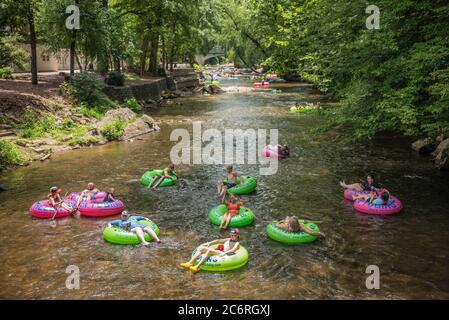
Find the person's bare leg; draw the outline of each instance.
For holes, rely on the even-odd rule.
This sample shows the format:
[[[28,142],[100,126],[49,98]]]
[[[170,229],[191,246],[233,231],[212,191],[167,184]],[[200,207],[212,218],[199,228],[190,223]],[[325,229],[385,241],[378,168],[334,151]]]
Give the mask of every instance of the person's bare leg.
[[[224,224],[226,220],[226,214],[224,214],[221,220],[220,227],[218,228],[223,229]]]
[[[217,184],[217,192],[220,196],[221,195],[223,184],[223,182],[219,181]]]
[[[222,190],[222,194],[219,195],[222,196],[222,202],[224,202],[226,197],[227,191],[228,190],[226,186],[223,186]]]
[[[163,176],[163,177],[160,178],[158,182],[153,188],[154,189],[155,189],[167,178]]]
[[[190,267],[190,270],[194,272],[194,273],[198,272],[201,266],[209,257],[211,253],[211,249],[209,248],[204,254],[202,258],[197,265]]]
[[[156,233],[149,227],[146,227],[142,230],[148,233],[157,243],[160,243],[161,241],[158,237]]]
[[[205,247],[200,246],[197,251],[188,262],[184,263],[181,264],[181,266],[188,269],[192,266],[193,266],[194,261],[203,253],[204,249],[203,248]]]
[[[342,182],[341,180],[340,185],[341,186],[346,189],[353,189],[359,191],[363,191],[363,188],[361,184],[359,183],[349,184],[351,185],[346,184],[343,180]]]
[[[144,233],[142,229],[138,227],[136,228],[133,229],[133,230],[136,234],[139,239],[144,246],[146,246],[150,244],[146,241],[144,237]]]
[[[151,188],[155,183],[158,179],[158,178],[159,177],[155,176],[150,183],[148,187],[149,188]]]
[[[229,224],[232,217],[231,214],[228,213],[226,218],[226,222],[224,228],[225,229],[227,229]]]

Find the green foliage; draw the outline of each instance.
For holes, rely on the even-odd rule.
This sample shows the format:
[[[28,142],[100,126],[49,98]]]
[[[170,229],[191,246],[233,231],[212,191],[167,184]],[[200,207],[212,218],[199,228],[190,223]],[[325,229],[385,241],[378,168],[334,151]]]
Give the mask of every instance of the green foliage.
[[[111,122],[107,124],[101,129],[101,133],[107,140],[112,141],[120,139],[123,135],[124,133],[124,129],[126,126],[126,122],[122,120],[118,119],[116,120]]]
[[[449,7],[444,1],[423,0],[418,2],[409,0],[392,1],[380,0],[375,3],[381,10],[380,29],[368,30],[365,26],[367,3],[362,1],[344,2],[333,0],[314,1],[274,0],[259,1],[249,0],[252,16],[260,18],[258,25],[264,30],[263,42],[268,48],[269,56],[262,65],[283,75],[294,70],[304,79],[313,83],[323,92],[331,94],[342,101],[342,108],[327,111],[330,127],[343,129],[357,138],[370,138],[380,131],[394,131],[411,136],[435,136],[449,131],[449,42],[447,38],[447,19]],[[265,21],[271,21],[271,29]]]
[[[142,105],[134,98],[126,100],[124,104],[123,103],[123,107],[129,108],[130,109],[136,113],[141,113],[142,111]]]
[[[94,136],[90,134],[89,135],[89,130],[86,126],[77,126],[73,127],[70,132],[70,137],[71,137],[68,143],[71,146],[77,146],[75,145],[84,146],[94,145],[97,144],[100,140],[99,136]]]
[[[33,111],[28,109],[22,117],[22,121],[19,127],[23,130],[22,137],[25,138],[37,138],[45,136],[47,133],[52,134],[56,133],[59,128],[59,126],[55,118],[49,115],[43,116]]]
[[[15,77],[12,72],[12,70],[8,67],[3,67],[5,68],[0,68],[0,78],[5,79],[15,79]]]
[[[105,79],[105,83],[109,85],[116,86],[120,86],[120,87],[124,86],[125,82],[125,76],[123,73],[119,72],[112,72],[108,74],[108,75]]]
[[[86,117],[90,118],[94,118],[98,120],[103,119],[104,115],[107,110],[107,108],[100,106],[89,106],[85,104],[81,104],[81,105],[73,107],[72,110],[75,114],[79,114]]]
[[[102,90],[105,87],[101,80],[99,80],[96,74],[92,72],[83,72],[74,75],[71,80],[70,84],[66,84],[61,88],[65,94],[67,96],[76,102],[85,106],[92,106],[97,112],[99,108],[105,110],[111,108],[115,108],[117,105],[106,96]]]
[[[11,165],[22,164],[23,162],[23,158],[21,153],[17,146],[12,143],[9,141],[4,140],[0,140],[0,167],[3,167]]]
[[[23,49],[18,46],[17,45],[19,39],[15,36],[6,36],[4,37],[0,36],[0,68],[6,67],[15,66],[22,70],[25,68],[25,63],[29,62],[29,54]]]

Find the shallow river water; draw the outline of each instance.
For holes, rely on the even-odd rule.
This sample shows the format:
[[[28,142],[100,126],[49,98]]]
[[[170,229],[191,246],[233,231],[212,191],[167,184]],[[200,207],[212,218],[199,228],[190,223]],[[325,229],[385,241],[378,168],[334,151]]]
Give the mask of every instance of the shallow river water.
[[[278,85],[284,92],[276,95],[269,89],[212,96],[196,96],[177,100],[173,106],[163,108],[151,115],[160,122],[161,131],[130,143],[117,143],[53,155],[52,160],[0,174],[0,184],[7,186],[10,191],[0,193],[0,298],[7,299],[312,299],[449,299],[449,175],[437,171],[427,159],[413,154],[406,139],[382,137],[368,143],[349,143],[337,138],[337,132],[319,134],[309,131],[324,122],[319,114],[293,114],[288,111],[294,100],[315,102],[321,99],[309,85]],[[217,227],[211,225],[207,217],[208,211],[218,203],[215,183],[225,175],[222,165],[181,165],[177,170],[183,178],[176,187],[148,191],[140,185],[139,178],[147,169],[166,166],[173,143],[169,141],[172,129],[185,128],[192,132],[192,121],[201,121],[204,128],[279,129],[279,141],[290,145],[292,157],[279,163],[277,175],[260,176],[258,165],[236,165],[238,171],[255,176],[258,180],[257,192],[243,198],[257,216],[255,225],[241,229],[241,243],[248,249],[250,256],[249,264],[241,269],[224,273],[199,272],[196,276],[179,267],[198,244],[221,237]],[[102,237],[102,225],[106,219],[70,218],[50,222],[31,218],[28,210],[34,201],[44,198],[50,185],[61,185],[65,192],[82,190],[88,181],[94,181],[101,190],[114,186],[130,211],[146,215],[160,226],[162,243],[147,248],[140,246],[119,246],[105,243]],[[390,217],[369,216],[355,213],[350,203],[343,199],[338,180],[357,181],[370,171],[376,173],[380,181],[404,203],[405,209],[401,215]],[[317,221],[327,238],[308,245],[286,246],[268,239],[265,232],[266,223],[292,213]],[[78,266],[81,274],[79,291],[66,289],[66,268],[69,264]],[[377,265],[380,270],[380,290],[368,290],[365,285],[367,265]]]

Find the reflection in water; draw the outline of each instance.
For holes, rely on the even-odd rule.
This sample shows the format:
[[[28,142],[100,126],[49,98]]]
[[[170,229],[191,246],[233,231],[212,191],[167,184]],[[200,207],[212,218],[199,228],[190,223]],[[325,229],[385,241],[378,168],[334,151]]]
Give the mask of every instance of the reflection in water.
[[[321,98],[307,85],[283,85],[283,94],[273,94],[270,89],[208,97],[197,96],[180,100],[181,104],[161,109],[154,117],[161,122],[161,131],[130,143],[113,144],[55,155],[49,163],[39,163],[3,174],[0,179],[10,190],[0,194],[0,222],[3,227],[0,237],[0,298],[50,298],[207,299],[214,297],[221,299],[266,299],[449,298],[448,243],[449,215],[447,203],[449,187],[447,174],[437,172],[427,161],[413,155],[409,149],[409,141],[399,138],[382,137],[371,143],[348,144],[335,138],[335,134],[315,135],[308,131],[322,122],[319,115],[299,115],[288,112],[293,100],[315,102]],[[241,241],[250,253],[249,263],[245,268],[225,273],[201,272],[195,275],[178,267],[199,243],[220,237],[218,228],[210,224],[207,218],[208,210],[219,202],[214,184],[225,175],[223,166],[181,166],[177,169],[183,177],[177,187],[146,191],[139,183],[140,175],[150,168],[166,166],[173,143],[168,140],[174,128],[185,128],[191,131],[192,121],[202,121],[204,128],[279,129],[280,142],[289,144],[293,156],[281,163],[275,176],[260,176],[257,165],[238,165],[237,170],[258,177],[258,190],[252,195],[246,196],[247,206],[253,209],[257,217],[255,225],[241,229]],[[163,244],[152,244],[150,248],[117,246],[105,243],[102,238],[102,220],[81,218],[59,220],[55,223],[32,219],[27,211],[33,202],[44,197],[52,184],[62,185],[64,192],[82,189],[88,181],[93,181],[102,189],[115,187],[130,211],[145,214],[161,227]],[[338,183],[339,179],[356,180],[371,171],[377,172],[380,180],[406,204],[404,214],[396,217],[374,217],[354,213],[350,204],[343,199]],[[328,238],[310,245],[286,246],[267,239],[264,228],[268,222],[293,213],[318,222]],[[366,267],[372,264],[379,265],[381,274],[381,290],[365,289]],[[68,290],[65,286],[67,265],[77,265],[81,272],[81,290]]]

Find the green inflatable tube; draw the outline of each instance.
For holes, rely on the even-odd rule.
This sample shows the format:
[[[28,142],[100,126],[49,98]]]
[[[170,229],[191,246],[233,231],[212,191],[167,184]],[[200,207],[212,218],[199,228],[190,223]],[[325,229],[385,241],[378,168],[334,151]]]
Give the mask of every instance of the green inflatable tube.
[[[317,237],[304,232],[288,232],[276,226],[276,221],[267,226],[266,230],[268,237],[276,241],[287,244],[291,244],[310,243],[316,241]],[[313,223],[304,221],[305,220],[300,220],[299,223],[314,231],[319,232],[320,231],[317,225]]]
[[[103,231],[104,240],[111,243],[115,244],[124,245],[137,245],[141,243],[137,236],[134,232],[128,231],[121,228],[115,227],[114,226],[110,227],[106,226]],[[138,223],[149,226],[159,237],[160,231],[158,227],[153,221],[142,220]],[[152,237],[145,232],[144,235],[145,240],[149,242],[153,241]]]
[[[162,177],[164,170],[155,169],[157,170],[148,171],[143,174],[141,178],[141,183],[145,186],[149,186],[154,177],[158,175]],[[166,187],[176,185],[178,178],[176,175],[172,175],[173,179],[166,178],[159,186],[160,187]]]
[[[296,113],[307,113],[312,112],[317,110],[318,109],[306,108],[298,108],[292,107],[290,110],[291,112]]]
[[[229,223],[229,227],[242,227],[247,226],[253,223],[255,216],[253,212],[248,208],[244,207],[240,207],[238,215],[232,217]],[[223,216],[228,210],[227,205],[222,204],[213,208],[212,208],[209,214],[209,218],[211,222],[215,225],[221,225],[221,220]]]
[[[231,193],[235,195],[241,195],[248,194],[252,192],[256,189],[257,183],[256,179],[254,177],[248,176],[242,176],[243,180],[243,184],[240,184],[240,178],[236,176],[236,180],[237,184],[235,187],[228,189],[227,193]],[[224,179],[224,183],[228,182]]]
[[[233,253],[220,257],[216,255],[210,256],[207,260],[201,267],[202,270],[215,272],[219,272],[232,270],[240,268],[247,264],[249,257],[248,251],[244,247],[239,244],[239,248]],[[196,265],[201,259],[202,255],[195,261]],[[192,257],[198,249],[197,247],[192,253]],[[217,245],[213,245],[215,246],[210,246],[213,248],[217,247]]]

